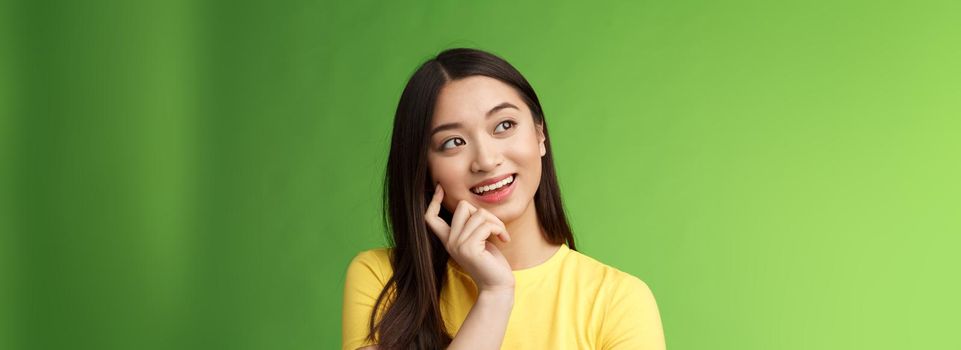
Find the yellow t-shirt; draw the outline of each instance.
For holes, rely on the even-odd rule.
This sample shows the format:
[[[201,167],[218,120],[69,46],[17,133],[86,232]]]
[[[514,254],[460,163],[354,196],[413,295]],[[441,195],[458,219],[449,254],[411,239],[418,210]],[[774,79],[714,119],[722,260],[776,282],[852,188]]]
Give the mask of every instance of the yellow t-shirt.
[[[530,268],[513,271],[515,279],[515,298],[501,349],[664,349],[665,345],[661,321],[654,297],[648,286],[640,279],[573,250],[564,244],[546,262]],[[363,341],[368,333],[368,320],[376,300],[392,272],[387,247],[362,252],[355,256],[347,269],[343,309],[342,348],[351,350],[374,344]],[[441,312],[449,332],[455,336],[475,301],[478,293],[476,286],[468,274],[451,259],[448,263],[448,278],[441,294]]]

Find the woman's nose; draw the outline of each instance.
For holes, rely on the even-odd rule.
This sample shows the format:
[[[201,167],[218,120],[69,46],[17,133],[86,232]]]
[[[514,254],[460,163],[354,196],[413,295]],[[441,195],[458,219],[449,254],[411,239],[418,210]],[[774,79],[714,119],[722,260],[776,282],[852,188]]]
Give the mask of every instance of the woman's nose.
[[[502,163],[503,159],[502,154],[500,150],[493,140],[485,139],[483,138],[475,143],[474,150],[475,156],[471,166],[473,172],[489,172],[493,170]]]

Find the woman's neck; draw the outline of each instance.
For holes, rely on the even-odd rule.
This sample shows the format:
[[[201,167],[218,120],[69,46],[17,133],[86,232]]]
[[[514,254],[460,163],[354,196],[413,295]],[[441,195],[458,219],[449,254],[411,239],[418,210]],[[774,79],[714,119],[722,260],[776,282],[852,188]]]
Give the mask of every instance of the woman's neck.
[[[547,261],[559,249],[560,245],[554,245],[547,241],[546,236],[537,218],[535,205],[532,200],[522,215],[515,220],[505,224],[510,236],[511,241],[506,243],[497,239],[490,239],[506,258],[513,270],[525,269],[539,265]]]

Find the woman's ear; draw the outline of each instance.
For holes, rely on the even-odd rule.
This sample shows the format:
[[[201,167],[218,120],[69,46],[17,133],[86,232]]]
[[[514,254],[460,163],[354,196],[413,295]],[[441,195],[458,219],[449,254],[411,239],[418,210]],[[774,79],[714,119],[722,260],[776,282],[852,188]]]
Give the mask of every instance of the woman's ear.
[[[543,130],[543,123],[536,123],[535,126],[537,131],[538,141],[539,139],[540,156],[542,157],[547,154],[546,153],[546,148],[545,144],[546,138],[544,135]]]

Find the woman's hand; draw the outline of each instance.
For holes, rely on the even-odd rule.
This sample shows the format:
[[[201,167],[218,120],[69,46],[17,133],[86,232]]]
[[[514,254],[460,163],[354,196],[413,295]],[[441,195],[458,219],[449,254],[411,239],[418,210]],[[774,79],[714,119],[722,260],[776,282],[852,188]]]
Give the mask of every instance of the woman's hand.
[[[442,188],[439,184],[425,214],[426,223],[441,241],[452,258],[472,277],[480,292],[498,292],[513,291],[514,281],[512,270],[508,262],[495,245],[487,240],[496,236],[505,242],[509,242],[510,238],[505,226],[496,216],[482,208],[478,209],[465,200],[459,202],[453,216],[450,227],[439,215],[440,208],[444,194]]]

